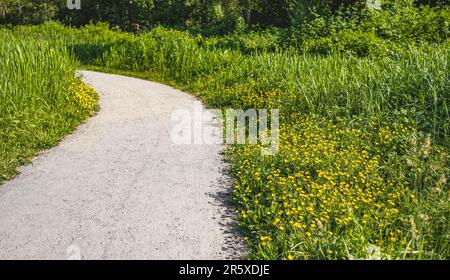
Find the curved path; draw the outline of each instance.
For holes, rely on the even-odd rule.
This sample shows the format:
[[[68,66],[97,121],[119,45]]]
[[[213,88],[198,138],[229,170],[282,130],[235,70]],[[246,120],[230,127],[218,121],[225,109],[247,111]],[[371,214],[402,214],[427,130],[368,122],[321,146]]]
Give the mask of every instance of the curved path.
[[[83,71],[84,80],[95,88],[101,96],[101,111],[63,141],[60,145],[38,156],[29,166],[23,167],[18,177],[0,187],[0,259],[213,259],[240,258],[242,247],[234,230],[232,210],[229,204],[230,183],[223,174],[225,167],[221,154],[223,147],[219,145],[174,145],[169,135],[172,128],[171,113],[178,109],[194,110],[195,97],[161,84],[122,76]]]

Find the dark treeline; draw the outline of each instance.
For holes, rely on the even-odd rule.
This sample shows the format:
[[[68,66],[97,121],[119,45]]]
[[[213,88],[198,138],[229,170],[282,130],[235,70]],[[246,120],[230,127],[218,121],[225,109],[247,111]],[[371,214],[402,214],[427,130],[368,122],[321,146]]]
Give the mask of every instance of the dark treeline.
[[[388,2],[412,2],[408,0],[393,1],[379,0],[229,0],[81,0],[81,10],[68,10],[66,0],[0,0],[0,24],[37,24],[51,20],[57,20],[69,25],[78,26],[87,24],[91,22],[109,22],[111,26],[117,26],[124,30],[131,31],[143,30],[156,25],[175,26],[181,27],[196,28],[203,31],[222,32],[232,31],[247,25],[286,27],[292,26],[301,21],[312,12],[325,16],[351,9],[363,9],[368,6]],[[414,5],[447,5],[447,0],[417,0]]]

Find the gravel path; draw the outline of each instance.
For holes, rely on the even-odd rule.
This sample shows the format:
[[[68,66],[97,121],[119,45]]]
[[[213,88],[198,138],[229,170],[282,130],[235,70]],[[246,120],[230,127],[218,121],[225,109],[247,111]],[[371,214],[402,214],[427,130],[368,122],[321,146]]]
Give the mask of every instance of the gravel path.
[[[147,81],[122,76],[82,71],[85,81],[92,85],[101,95],[101,111],[63,141],[60,145],[38,156],[29,166],[23,167],[18,177],[0,187],[0,259],[220,259],[239,258],[244,250],[234,229],[233,210],[230,204],[230,182],[223,174],[226,167],[221,154],[223,147],[219,145],[173,145],[169,134],[172,128],[171,113],[177,109],[193,110],[197,98],[167,86]]]

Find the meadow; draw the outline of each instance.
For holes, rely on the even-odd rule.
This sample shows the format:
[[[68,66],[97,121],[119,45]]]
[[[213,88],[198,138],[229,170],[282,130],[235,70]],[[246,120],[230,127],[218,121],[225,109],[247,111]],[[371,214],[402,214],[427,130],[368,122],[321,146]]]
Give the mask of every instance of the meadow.
[[[305,49],[279,44],[281,36],[275,31],[265,34],[256,32],[225,37],[211,37],[160,27],[138,35],[112,30],[105,25],[89,25],[76,29],[53,23],[43,25],[2,30],[1,35],[0,53],[9,63],[1,64],[0,81],[2,89],[0,113],[2,124],[2,155],[0,172],[5,180],[13,174],[12,170],[35,152],[52,144],[92,112],[92,105],[87,111],[79,108],[79,103],[70,101],[70,85],[74,80],[74,67],[82,67],[109,72],[122,73],[166,83],[196,94],[211,108],[280,109],[281,123],[280,153],[273,156],[261,156],[260,147],[252,145],[230,146],[226,152],[234,182],[233,196],[237,206],[239,223],[249,249],[248,259],[447,259],[449,255],[449,182],[450,170],[449,41],[406,44],[389,42],[389,47],[369,44],[362,47],[346,46],[344,51],[332,49],[325,53],[315,51],[321,42],[311,41],[304,43]]]

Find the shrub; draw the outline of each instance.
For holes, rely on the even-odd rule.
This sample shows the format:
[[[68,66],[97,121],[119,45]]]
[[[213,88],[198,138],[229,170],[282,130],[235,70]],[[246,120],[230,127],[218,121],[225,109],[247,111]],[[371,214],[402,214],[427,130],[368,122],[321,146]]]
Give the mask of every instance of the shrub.
[[[333,36],[327,37],[323,37],[313,40],[309,40],[304,43],[303,50],[305,52],[315,54],[328,55],[334,52],[344,52],[361,57],[374,56],[381,56],[389,54],[392,50],[393,44],[389,43],[389,42],[379,38],[374,34],[360,31],[344,30]]]
[[[431,7],[427,5],[415,5],[412,0],[392,1],[382,1],[381,9],[369,9],[359,5],[351,6],[334,14],[320,14],[312,10],[303,21],[298,21],[292,31],[291,44],[303,49],[303,51],[321,54],[326,54],[336,50],[349,52],[360,55],[382,55],[387,54],[385,50],[397,45],[407,46],[411,44],[436,43],[442,43],[448,39],[449,31],[450,10],[447,6]]]

